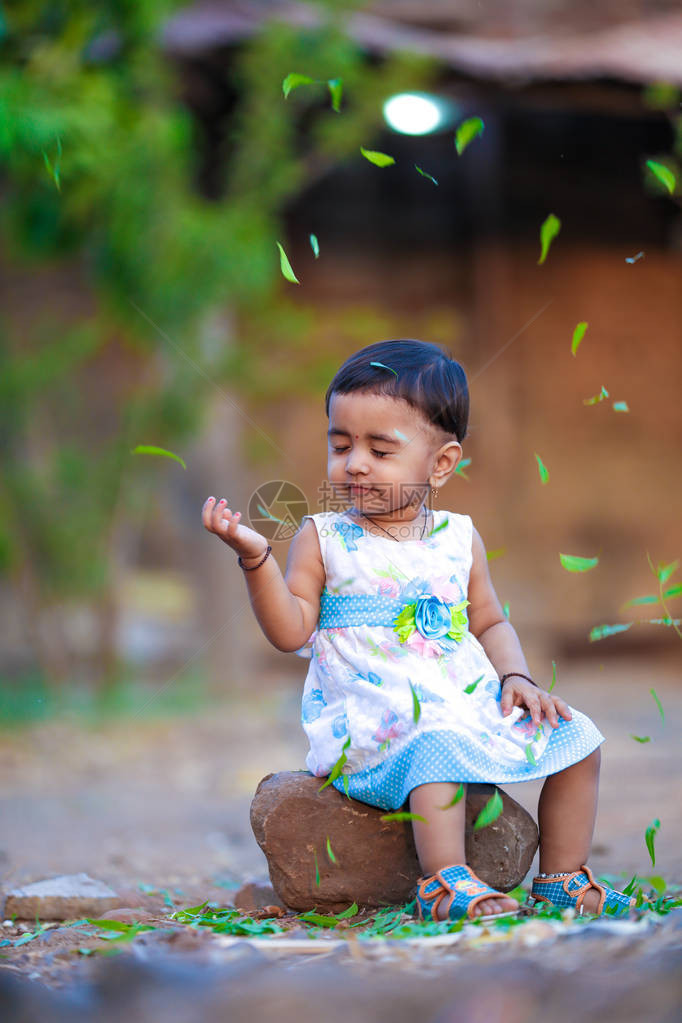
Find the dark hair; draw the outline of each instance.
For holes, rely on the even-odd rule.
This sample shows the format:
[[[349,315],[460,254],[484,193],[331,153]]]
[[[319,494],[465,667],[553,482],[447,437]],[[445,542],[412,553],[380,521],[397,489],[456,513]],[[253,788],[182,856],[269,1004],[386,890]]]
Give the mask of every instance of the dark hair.
[[[383,341],[366,346],[349,357],[337,371],[326,392],[325,406],[328,417],[331,399],[334,393],[344,394],[359,391],[387,395],[402,399],[420,411],[427,420],[461,442],[466,435],[469,411],[469,397],[466,376],[460,364],[436,344],[411,339]],[[382,362],[387,368],[370,364]]]

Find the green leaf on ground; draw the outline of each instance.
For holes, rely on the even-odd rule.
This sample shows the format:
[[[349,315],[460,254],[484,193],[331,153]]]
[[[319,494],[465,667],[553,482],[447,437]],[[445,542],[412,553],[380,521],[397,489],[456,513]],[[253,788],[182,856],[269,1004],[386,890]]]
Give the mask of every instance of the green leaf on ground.
[[[363,156],[371,163],[381,168],[395,164],[395,159],[391,156],[378,151],[368,150],[363,147],[359,147]]]
[[[277,241],[276,243],[280,252],[280,266],[282,274],[289,282],[300,284],[294,273],[283,246]]]
[[[538,266],[545,262],[551,244],[553,240],[559,233],[561,226],[561,221],[553,214],[549,214],[541,226],[540,230],[541,250],[541,255],[538,261]]]
[[[397,822],[418,820],[427,824],[427,819],[420,815],[408,812],[398,811],[400,812],[391,813],[381,816],[380,820],[384,822]]]
[[[455,147],[457,152],[460,157],[470,143],[476,138],[484,132],[484,122],[480,117],[476,116],[466,120],[459,125],[455,132]]]
[[[560,561],[563,567],[568,571],[573,573],[589,571],[598,565],[599,557],[586,558],[584,557],[559,553]]]
[[[571,351],[574,357],[586,331],[588,324],[586,321],[581,321],[575,326],[572,338]]]
[[[133,454],[145,454],[163,456],[178,461],[184,469],[186,469],[186,465],[183,459],[179,456],[165,449],[159,447],[148,445],[139,445],[130,452]]]

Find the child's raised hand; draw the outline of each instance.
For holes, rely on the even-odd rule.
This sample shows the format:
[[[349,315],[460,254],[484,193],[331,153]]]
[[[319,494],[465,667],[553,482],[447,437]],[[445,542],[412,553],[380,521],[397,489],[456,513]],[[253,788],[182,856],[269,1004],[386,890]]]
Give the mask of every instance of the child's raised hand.
[[[266,539],[254,530],[240,523],[241,512],[231,512],[224,498],[216,502],[215,498],[209,496],[202,509],[202,521],[205,528],[216,535],[235,551],[243,558],[254,558],[265,554],[268,544]]]
[[[534,724],[537,728],[541,723],[543,712],[550,726],[557,728],[559,723],[558,715],[567,720],[571,720],[572,714],[567,704],[560,698],[554,696],[520,677],[511,677],[506,680],[502,688],[501,703],[501,711],[503,716],[509,716],[514,706],[525,707],[531,715]]]

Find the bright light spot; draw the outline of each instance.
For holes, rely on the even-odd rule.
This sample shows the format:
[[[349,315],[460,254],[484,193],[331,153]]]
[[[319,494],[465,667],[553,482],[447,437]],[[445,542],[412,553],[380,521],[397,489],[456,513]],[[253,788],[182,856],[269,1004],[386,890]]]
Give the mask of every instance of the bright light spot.
[[[384,103],[383,112],[385,120],[394,131],[404,134],[415,135],[422,135],[430,133],[443,126],[444,122],[448,120],[446,104],[437,98],[426,94],[414,93],[403,93],[391,97]]]

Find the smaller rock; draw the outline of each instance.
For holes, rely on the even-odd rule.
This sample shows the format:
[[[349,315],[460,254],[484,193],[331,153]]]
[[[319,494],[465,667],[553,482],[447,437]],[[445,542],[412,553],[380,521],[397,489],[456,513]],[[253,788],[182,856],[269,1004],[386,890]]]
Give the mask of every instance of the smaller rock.
[[[270,884],[254,882],[247,882],[237,891],[234,897],[234,904],[236,908],[246,913],[251,913],[275,906],[284,908],[273,888]]]
[[[102,882],[92,878],[85,873],[63,875],[38,881],[6,892],[3,913],[5,917],[26,920],[74,920],[85,917],[98,917],[104,912],[120,905],[119,895]]]

